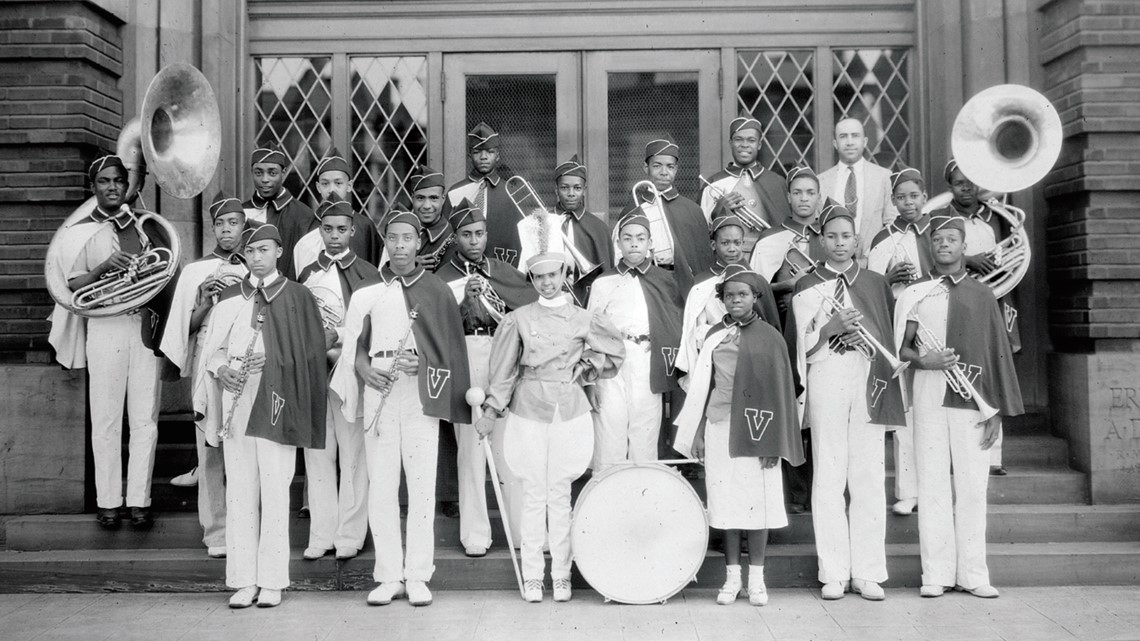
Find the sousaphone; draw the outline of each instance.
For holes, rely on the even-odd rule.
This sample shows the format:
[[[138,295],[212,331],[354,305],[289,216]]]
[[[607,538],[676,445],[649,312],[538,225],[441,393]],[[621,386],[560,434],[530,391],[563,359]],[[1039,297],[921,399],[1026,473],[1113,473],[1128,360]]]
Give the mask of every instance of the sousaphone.
[[[1044,178],[1059,157],[1062,141],[1062,124],[1054,106],[1039,92],[1021,85],[1007,84],[988,88],[971,98],[957,114],[951,136],[952,153],[961,172],[980,188],[979,199],[986,200],[987,205],[1010,225],[1011,233],[999,242],[991,254],[998,265],[994,270],[978,279],[992,289],[996,297],[1000,298],[1012,291],[1027,273],[1031,257],[1029,238],[1025,230],[1026,211],[1004,201],[1005,194],[1026,189]],[[927,202],[922,211],[930,212],[950,205],[951,193],[945,192]]]
[[[128,122],[119,135],[116,152],[128,169],[128,184],[124,202],[131,203],[137,198],[140,185],[148,169],[154,174],[156,183],[166,194],[183,199],[192,198],[202,192],[214,175],[220,154],[221,124],[217,101],[207,79],[194,66],[175,64],[163,68],[152,80],[144,96],[141,116]],[[176,230],[166,219],[154,212],[135,207],[135,226],[143,231],[149,242],[126,269],[110,271],[98,281],[75,291],[69,289],[67,276],[75,256],[64,256],[65,246],[60,240],[70,228],[85,219],[96,209],[96,199],[92,196],[70,215],[53,237],[47,251],[45,270],[48,291],[59,305],[78,315],[91,318],[115,316],[136,310],[152,300],[169,285],[180,267],[181,248]]]

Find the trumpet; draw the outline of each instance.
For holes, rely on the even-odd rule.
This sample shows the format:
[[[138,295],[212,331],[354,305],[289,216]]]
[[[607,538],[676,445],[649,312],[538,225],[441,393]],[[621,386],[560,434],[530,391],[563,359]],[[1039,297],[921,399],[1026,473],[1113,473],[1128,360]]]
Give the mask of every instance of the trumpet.
[[[974,401],[981,413],[987,417],[997,414],[998,410],[989,405],[977,392],[961,364],[957,364],[947,369],[941,370],[948,386],[952,391],[965,401]],[[916,347],[921,347],[927,351],[942,351],[946,349],[945,344],[920,320],[916,319],[917,324],[916,341]]]
[[[743,204],[734,210],[739,217],[747,224],[755,230],[760,231],[764,231],[772,227],[764,218],[745,204]],[[722,188],[718,187],[711,183],[701,175],[697,176],[710,190],[718,200],[724,198],[727,194]]]
[[[634,184],[631,188],[632,201],[638,204],[649,221],[651,226],[650,234],[653,242],[652,251],[655,257],[659,256],[667,262],[672,262],[674,233],[664,211],[662,195],[651,180],[643,180]],[[644,188],[648,190],[650,197],[645,203],[641,202],[639,192]],[[613,234],[616,243],[619,230],[615,227]]]
[[[893,244],[892,257],[887,269],[889,271],[901,263],[908,263],[914,267],[909,276],[908,282],[916,280],[918,276],[918,264],[911,258],[910,254],[905,245],[900,243],[898,234],[892,234]]]
[[[169,273],[173,271],[173,253],[167,247],[152,247],[133,257],[127,267],[108,271],[97,281],[75,290],[71,299],[71,306],[79,313],[101,308],[113,306],[131,300],[159,284],[165,284],[169,279]]]
[[[505,184],[506,192],[522,218],[526,219],[529,214],[526,202],[530,201],[529,211],[539,209],[545,212],[550,212],[528,181],[519,175],[515,175],[508,179]],[[559,226],[558,231],[562,239],[565,251],[571,257],[577,272],[576,282],[599,269],[600,265],[594,263],[585,256],[571,241],[567,234]]]
[[[855,348],[869,361],[874,361],[876,351],[883,356],[892,370],[892,377],[896,378],[909,367],[909,363],[900,360],[880,343],[861,323],[856,323],[856,332],[862,342]],[[819,292],[825,304],[830,305],[836,313],[844,307],[831,295],[824,292]]]

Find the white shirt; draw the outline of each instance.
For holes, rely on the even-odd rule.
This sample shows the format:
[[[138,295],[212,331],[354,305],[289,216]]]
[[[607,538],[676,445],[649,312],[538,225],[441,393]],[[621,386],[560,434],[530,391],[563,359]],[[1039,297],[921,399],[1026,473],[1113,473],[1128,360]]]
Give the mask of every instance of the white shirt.
[[[627,335],[636,336],[647,335],[649,331],[648,307],[641,284],[632,274],[635,270],[631,269],[627,273],[612,275],[597,279],[592,287],[589,303],[589,311],[607,315],[620,332]]]
[[[834,192],[831,197],[838,203],[846,207],[845,192],[849,172],[854,172],[856,179],[856,192],[857,198],[856,211],[852,212],[854,215],[855,229],[860,231],[864,208],[865,180],[864,175],[865,161],[862,157],[852,165],[847,165],[841,161],[837,167],[837,178]]]

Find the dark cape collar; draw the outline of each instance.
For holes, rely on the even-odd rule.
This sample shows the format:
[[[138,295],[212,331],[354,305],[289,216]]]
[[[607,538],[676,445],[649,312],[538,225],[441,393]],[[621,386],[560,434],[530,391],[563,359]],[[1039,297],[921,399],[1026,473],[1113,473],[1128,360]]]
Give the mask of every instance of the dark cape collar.
[[[828,266],[825,261],[820,264],[816,271],[824,280],[831,280],[837,278],[842,277],[848,287],[853,285],[861,271],[857,261],[852,261],[852,263],[844,272],[837,272]]]
[[[292,194],[286,189],[283,186],[276,196],[270,199],[264,199],[258,195],[255,190],[251,200],[255,208],[262,209],[266,208],[269,203],[273,204],[275,210],[280,211],[284,209],[293,199]]]
[[[488,182],[490,186],[497,187],[502,178],[497,167],[486,175],[479,175],[475,173],[468,174],[468,179],[473,183],[478,183],[482,181]]]
[[[252,299],[256,293],[260,291],[267,302],[272,302],[281,292],[285,288],[287,281],[280,273],[274,272],[272,281],[268,285],[257,286],[266,279],[258,279],[260,283],[254,284],[252,274],[247,275],[240,283],[240,291],[242,296],[247,300]]]
[[[739,177],[746,171],[753,181],[759,178],[761,174],[765,171],[758,161],[755,160],[747,166],[742,166],[733,161],[729,162],[725,168],[725,172],[733,176]]]
[[[398,279],[403,287],[410,287],[416,283],[426,272],[421,266],[417,265],[409,274],[403,275],[398,275],[391,269],[390,264],[385,263],[380,272],[381,278],[385,284],[389,285],[394,281]]]
[[[653,263],[652,259],[646,258],[637,265],[635,266],[631,266],[623,259],[618,263],[617,268],[618,273],[624,275],[632,272],[632,276],[643,276],[649,269]]]
[[[110,222],[119,230],[125,229],[136,220],[133,211],[128,207],[122,208],[115,212],[108,212],[97,206],[89,216],[96,222]]]

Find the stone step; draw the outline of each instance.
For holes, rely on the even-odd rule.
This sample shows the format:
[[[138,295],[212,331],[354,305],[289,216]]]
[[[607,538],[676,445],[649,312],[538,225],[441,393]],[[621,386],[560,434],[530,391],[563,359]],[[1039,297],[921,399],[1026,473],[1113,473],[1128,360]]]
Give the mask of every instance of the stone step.
[[[224,584],[225,560],[208,558],[200,549],[108,550],[93,555],[89,550],[58,550],[39,552],[0,552],[0,592],[195,592],[228,590]],[[1091,543],[1026,543],[989,545],[988,561],[995,586],[1118,585],[1140,583],[1140,542],[1095,542]],[[438,590],[477,589],[513,590],[517,586],[506,551],[496,550],[479,559],[472,559],[455,550],[437,550],[431,588]],[[327,557],[317,561],[304,561],[295,549],[290,560],[291,590],[366,590],[374,586],[372,575],[374,559],[369,552],[344,562]],[[813,545],[771,545],[765,561],[765,578],[769,587],[818,587],[815,550]],[[889,579],[884,587],[916,587],[922,583],[917,544],[893,544],[887,546]],[[690,589],[705,589],[719,587],[724,577],[723,555],[709,551]],[[581,589],[588,586],[575,570],[574,584]]]
[[[158,514],[153,530],[137,531],[125,525],[118,531],[105,531],[97,525],[92,515],[43,515],[12,517],[6,523],[7,549],[15,551],[191,548],[201,546],[202,533],[195,514],[183,512]],[[1140,530],[1140,505],[1110,506],[1067,505],[990,505],[988,511],[988,540],[991,544],[1106,541],[1111,542],[1133,541]],[[815,542],[811,514],[790,514],[788,527],[770,531],[770,541],[774,544],[805,544]],[[918,515],[900,516],[889,514],[887,518],[887,543],[916,543],[918,539]],[[459,548],[459,520],[438,515],[435,521],[436,544],[441,548]],[[294,547],[304,548],[308,540],[309,520],[292,517],[290,524],[290,539]],[[491,518],[495,540],[502,544],[505,540],[498,511],[492,509]],[[712,539],[719,538],[719,532],[712,530]],[[371,547],[370,537],[366,542],[366,549]]]

